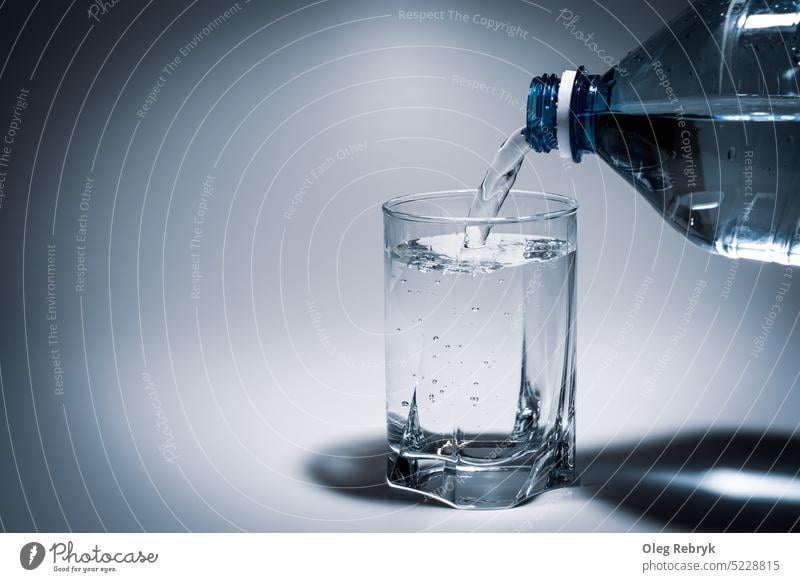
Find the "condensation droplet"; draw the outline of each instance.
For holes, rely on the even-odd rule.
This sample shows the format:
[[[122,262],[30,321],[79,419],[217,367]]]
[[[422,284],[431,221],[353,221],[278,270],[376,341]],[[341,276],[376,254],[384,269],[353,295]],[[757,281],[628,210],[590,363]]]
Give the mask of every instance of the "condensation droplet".
[[[505,280],[504,282],[504,279],[500,278],[498,281],[499,284],[504,284]]]
[[[403,284],[407,283],[407,279],[403,278],[399,281]]]
[[[479,382],[475,381],[473,384],[474,387],[478,387],[479,386]]]
[[[439,337],[439,336],[434,335],[436,336],[432,336],[434,337],[432,338],[434,342],[438,341]]]
[[[508,317],[512,314],[509,312],[504,312],[504,317]]]
[[[409,402],[407,401],[402,401],[401,404],[402,407],[407,407],[409,406]]]
[[[434,385],[438,383],[438,380],[436,379],[432,379],[432,384],[434,384]]]
[[[434,284],[439,285],[440,285],[441,281],[437,279],[437,280],[434,281]]]
[[[473,312],[477,312],[479,311],[479,307],[477,306],[473,306],[472,309]]]

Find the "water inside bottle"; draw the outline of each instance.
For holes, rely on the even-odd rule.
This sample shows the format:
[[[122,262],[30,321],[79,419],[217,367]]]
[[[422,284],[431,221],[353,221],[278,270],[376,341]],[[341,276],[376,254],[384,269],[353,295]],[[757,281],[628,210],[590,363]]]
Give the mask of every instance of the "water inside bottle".
[[[679,109],[665,103],[644,103],[598,114],[595,129],[595,151],[610,165],[633,185],[677,230],[702,247],[732,258],[745,258],[800,266],[800,156],[798,146],[800,119],[796,98],[734,97],[729,98],[681,100]]]

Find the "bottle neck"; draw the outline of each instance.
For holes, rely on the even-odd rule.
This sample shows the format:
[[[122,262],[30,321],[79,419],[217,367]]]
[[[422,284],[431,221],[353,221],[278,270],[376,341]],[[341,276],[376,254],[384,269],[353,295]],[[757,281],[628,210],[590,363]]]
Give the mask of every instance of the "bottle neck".
[[[582,66],[576,71],[565,71],[560,78],[554,74],[533,77],[528,94],[525,135],[528,143],[536,152],[546,153],[558,149],[562,157],[571,158],[577,163],[581,160],[583,153],[593,153],[595,149],[595,113],[608,110],[610,83],[600,83],[600,75],[586,75]]]

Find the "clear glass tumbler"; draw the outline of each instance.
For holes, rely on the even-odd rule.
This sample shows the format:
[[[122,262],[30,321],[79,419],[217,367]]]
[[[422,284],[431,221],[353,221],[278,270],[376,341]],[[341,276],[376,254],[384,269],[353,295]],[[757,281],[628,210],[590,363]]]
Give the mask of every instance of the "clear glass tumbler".
[[[458,508],[502,508],[514,506],[545,490],[573,483],[575,476],[575,286],[577,202],[555,194],[512,191],[497,218],[467,218],[475,191],[452,191],[403,196],[384,203],[385,263],[387,426],[389,446],[387,481],[393,487],[415,491]],[[491,226],[484,247],[464,249],[464,234],[467,226]]]

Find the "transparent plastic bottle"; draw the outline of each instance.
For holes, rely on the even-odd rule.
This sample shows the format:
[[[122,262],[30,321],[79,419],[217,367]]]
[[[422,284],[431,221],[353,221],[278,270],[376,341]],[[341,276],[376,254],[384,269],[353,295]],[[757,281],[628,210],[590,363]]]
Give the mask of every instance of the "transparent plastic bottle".
[[[585,153],[596,153],[635,188],[675,228],[697,245],[726,256],[800,266],[800,0],[709,0],[695,3],[604,75],[590,75],[583,69],[533,78],[529,91],[525,138],[537,153],[555,150],[579,163]]]

